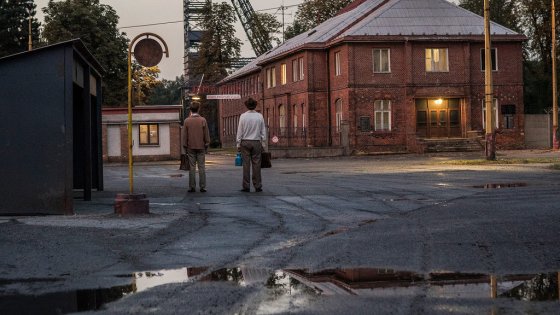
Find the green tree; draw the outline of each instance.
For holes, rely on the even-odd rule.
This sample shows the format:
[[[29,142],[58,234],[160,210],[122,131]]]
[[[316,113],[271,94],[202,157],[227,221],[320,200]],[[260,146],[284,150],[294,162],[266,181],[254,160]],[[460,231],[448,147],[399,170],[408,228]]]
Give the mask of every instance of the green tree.
[[[268,36],[268,41],[274,43],[278,45],[282,42],[280,29],[282,25],[276,18],[274,15],[268,13],[256,12],[256,17],[258,20],[264,31]]]
[[[552,66],[552,58],[551,54],[552,46],[551,0],[518,0],[518,7],[524,32],[528,36],[526,59],[524,66],[524,80],[525,90],[524,95],[526,112],[531,113],[543,113],[548,108],[552,106],[552,92],[551,88]],[[557,29],[560,18],[557,11]]]
[[[204,83],[215,83],[226,77],[234,59],[239,58],[240,54],[241,42],[235,35],[235,27],[236,17],[234,9],[227,3],[214,4],[209,2],[206,6],[203,20],[200,27],[205,30],[202,36],[200,45],[198,58],[194,62],[193,73],[196,77],[204,75]]]
[[[0,57],[28,50],[29,20],[31,16],[33,45],[35,47],[39,39],[39,30],[40,24],[36,18],[36,5],[33,0],[0,0]]]
[[[518,8],[519,0],[493,0],[489,2],[490,6],[490,16],[491,20],[514,31],[521,32]],[[484,1],[478,0],[460,0],[458,5],[468,10],[481,16],[484,16]]]
[[[119,17],[111,6],[100,4],[99,0],[72,0],[56,1],[50,0],[47,7],[43,9],[45,16],[45,22],[43,37],[51,44],[76,38],[80,38],[99,62],[106,72],[103,79],[103,85],[104,105],[115,106],[126,104],[127,96],[127,39],[124,33],[120,33],[117,27]]]
[[[147,105],[147,100],[155,87],[160,85],[162,83],[158,79],[160,73],[160,69],[156,66],[152,67],[144,67],[139,64],[135,62],[132,65],[132,101],[134,105]]]
[[[160,84],[156,85],[152,90],[145,104],[152,105],[177,105],[181,104],[181,90],[184,85],[184,77],[181,75],[180,77],[176,77],[175,80],[170,80],[164,79],[160,81]]]
[[[299,5],[294,20],[295,21],[293,25],[288,27],[286,31],[286,38],[290,38],[311,29],[325,21],[333,17],[343,8],[354,0],[332,0],[328,1],[320,0],[306,0],[301,4]]]

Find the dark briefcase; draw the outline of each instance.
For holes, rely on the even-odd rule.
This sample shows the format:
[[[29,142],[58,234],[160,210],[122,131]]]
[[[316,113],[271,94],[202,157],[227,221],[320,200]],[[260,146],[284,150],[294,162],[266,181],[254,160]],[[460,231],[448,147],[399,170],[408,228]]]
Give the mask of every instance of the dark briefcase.
[[[270,168],[272,167],[271,162],[271,153],[269,152],[262,152],[261,155],[261,168]]]

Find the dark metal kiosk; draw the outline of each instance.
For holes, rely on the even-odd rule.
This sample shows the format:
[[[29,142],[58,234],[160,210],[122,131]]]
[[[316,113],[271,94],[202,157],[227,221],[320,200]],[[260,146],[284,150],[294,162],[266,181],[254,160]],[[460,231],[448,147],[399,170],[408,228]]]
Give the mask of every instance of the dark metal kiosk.
[[[103,69],[80,40],[71,40],[31,51],[0,58],[0,167],[0,215],[57,214],[73,214],[74,193],[85,200],[91,200],[91,189],[103,190],[101,118],[101,86]]]

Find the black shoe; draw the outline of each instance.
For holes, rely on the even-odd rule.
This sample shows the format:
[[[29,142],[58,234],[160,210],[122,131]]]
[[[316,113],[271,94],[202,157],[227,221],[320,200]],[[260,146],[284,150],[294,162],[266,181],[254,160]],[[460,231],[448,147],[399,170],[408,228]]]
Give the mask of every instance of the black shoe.
[[[191,193],[197,191],[193,188],[192,188],[187,191],[187,192]]]
[[[205,188],[201,188],[200,191],[201,192],[203,193],[207,191],[206,190]]]
[[[263,191],[262,188],[258,188],[254,191],[258,192],[262,192]]]
[[[250,192],[250,189],[242,188],[244,189],[239,190],[242,192]]]

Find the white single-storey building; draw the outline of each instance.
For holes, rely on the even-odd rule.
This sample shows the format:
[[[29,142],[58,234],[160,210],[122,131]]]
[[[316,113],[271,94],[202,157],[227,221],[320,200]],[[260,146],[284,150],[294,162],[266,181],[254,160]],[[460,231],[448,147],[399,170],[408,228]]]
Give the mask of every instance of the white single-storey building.
[[[133,147],[133,155],[135,161],[180,160],[181,151],[180,132],[181,129],[182,105],[155,105],[153,106],[134,106],[132,116],[133,125],[132,129]],[[127,130],[128,120],[128,108],[103,108],[102,113],[103,153],[103,160],[110,162],[124,162],[128,161],[128,134]]]

